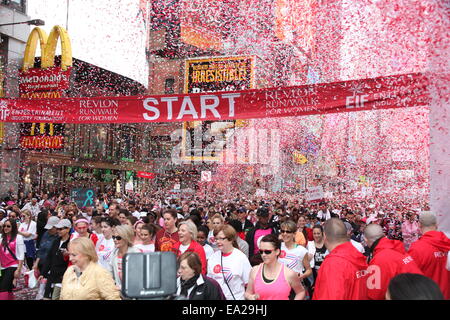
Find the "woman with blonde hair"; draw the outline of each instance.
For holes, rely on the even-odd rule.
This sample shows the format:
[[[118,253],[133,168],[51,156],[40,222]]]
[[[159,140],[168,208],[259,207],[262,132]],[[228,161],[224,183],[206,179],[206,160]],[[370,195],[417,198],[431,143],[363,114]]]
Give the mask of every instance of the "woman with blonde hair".
[[[223,225],[224,227],[225,221],[224,217],[220,214],[218,213],[213,216],[210,218],[212,230],[211,228],[207,240],[208,242],[214,250],[214,251],[218,251],[218,248],[214,234],[220,230]]]
[[[123,268],[122,264],[122,260],[125,254],[129,253],[133,253],[140,252],[139,250],[133,247],[134,241],[134,231],[132,227],[128,225],[121,225],[114,228],[112,237],[114,241],[115,248],[112,253],[110,262],[109,269],[112,274],[117,287],[121,289],[122,273]]]
[[[34,262],[36,259],[36,244],[35,240],[37,239],[37,224],[32,218],[32,213],[28,210],[22,210],[20,216],[22,222],[18,228],[18,234],[22,236],[24,241],[25,249],[25,258],[27,266],[30,270],[33,268]]]
[[[87,238],[82,237],[71,240],[68,246],[69,252],[69,257],[72,264],[66,271],[63,277],[60,300],[120,300],[120,294],[110,273],[97,263],[98,259],[93,242]]]
[[[196,226],[191,220],[187,220],[180,223],[178,228],[179,240],[174,246],[178,256],[186,252],[196,252],[201,260],[202,268],[201,274],[206,274],[207,268],[207,264],[206,255],[203,246],[199,244],[196,240],[198,231]]]

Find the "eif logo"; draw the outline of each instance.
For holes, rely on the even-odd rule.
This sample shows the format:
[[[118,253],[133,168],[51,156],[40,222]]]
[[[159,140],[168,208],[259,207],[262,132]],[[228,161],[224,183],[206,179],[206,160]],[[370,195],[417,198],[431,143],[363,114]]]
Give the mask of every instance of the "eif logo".
[[[5,101],[1,101],[0,104],[0,121],[5,121],[10,114],[10,110],[8,109],[7,104]]]

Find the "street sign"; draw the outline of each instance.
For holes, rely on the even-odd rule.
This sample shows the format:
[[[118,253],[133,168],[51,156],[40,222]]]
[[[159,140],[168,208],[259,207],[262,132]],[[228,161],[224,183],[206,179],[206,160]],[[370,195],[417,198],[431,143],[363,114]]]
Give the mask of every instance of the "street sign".
[[[87,188],[75,188],[71,190],[71,198],[77,205],[80,208],[88,206],[93,206],[94,204],[95,192],[93,189]]]
[[[155,177],[155,173],[150,172],[138,171],[137,173],[137,177],[143,178],[154,179]]]
[[[306,199],[308,201],[316,201],[324,199],[324,194],[323,187],[321,186],[317,186],[313,187],[309,187],[307,188]]]
[[[202,171],[201,174],[201,181],[204,182],[210,182],[212,178],[211,171]]]

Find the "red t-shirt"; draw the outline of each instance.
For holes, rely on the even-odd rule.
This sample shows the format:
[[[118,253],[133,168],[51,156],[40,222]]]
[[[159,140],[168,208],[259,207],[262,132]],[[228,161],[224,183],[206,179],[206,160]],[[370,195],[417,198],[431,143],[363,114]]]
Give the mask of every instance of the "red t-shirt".
[[[171,234],[166,231],[165,229],[160,229],[162,230],[158,231],[155,237],[155,251],[163,251],[161,252],[171,251],[175,253],[176,254],[178,249],[174,249],[175,244],[179,241],[179,236],[177,231]]]

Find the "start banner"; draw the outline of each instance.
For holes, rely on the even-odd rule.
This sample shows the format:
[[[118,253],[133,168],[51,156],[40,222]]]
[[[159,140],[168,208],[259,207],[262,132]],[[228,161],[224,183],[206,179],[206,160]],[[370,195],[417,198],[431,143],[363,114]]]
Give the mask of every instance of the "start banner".
[[[158,122],[181,122],[185,121],[249,119],[297,116],[330,113],[420,106],[429,104],[430,99],[427,89],[427,79],[423,74],[416,73],[357,80],[290,87],[257,89],[241,91],[152,96],[104,97],[81,98],[33,99],[18,98],[0,99],[0,121],[7,122],[89,123],[135,123]]]

